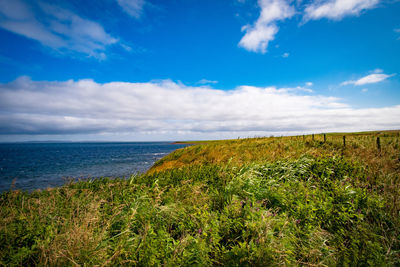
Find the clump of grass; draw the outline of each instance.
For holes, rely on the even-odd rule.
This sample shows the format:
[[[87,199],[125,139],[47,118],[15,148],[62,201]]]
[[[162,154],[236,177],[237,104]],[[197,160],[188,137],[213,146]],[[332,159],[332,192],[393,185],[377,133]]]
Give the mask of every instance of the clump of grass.
[[[0,194],[0,265],[9,265],[179,265],[322,265],[372,265],[376,266],[400,264],[399,217],[399,152],[396,132],[388,132],[382,139],[382,151],[376,151],[375,136],[358,134],[347,138],[345,149],[341,143],[341,135],[330,135],[327,143],[321,142],[321,136],[305,137],[260,138],[240,140],[218,141],[188,147],[171,154],[160,161],[146,174],[133,176],[129,179],[99,179],[67,184],[63,187],[30,193],[18,191],[11,191]]]

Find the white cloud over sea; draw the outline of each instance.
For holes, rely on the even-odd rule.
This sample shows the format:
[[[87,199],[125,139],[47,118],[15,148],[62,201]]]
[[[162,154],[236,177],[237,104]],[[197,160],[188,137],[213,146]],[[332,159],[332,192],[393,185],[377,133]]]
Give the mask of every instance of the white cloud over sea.
[[[288,88],[241,86],[227,91],[213,89],[207,86],[190,87],[168,80],[139,83],[113,82],[109,83],[97,83],[92,80],[67,81],[63,82],[33,81],[26,77],[21,77],[15,81],[0,85],[0,135],[73,135],[79,134],[106,135],[113,134],[136,136],[168,136],[172,139],[183,134],[188,138],[205,137],[215,137],[217,133],[224,137],[231,137],[257,135],[265,135],[281,133],[287,134],[303,132],[344,131],[400,128],[400,106],[377,108],[356,109],[346,104],[340,99],[334,97],[315,95],[296,88]]]

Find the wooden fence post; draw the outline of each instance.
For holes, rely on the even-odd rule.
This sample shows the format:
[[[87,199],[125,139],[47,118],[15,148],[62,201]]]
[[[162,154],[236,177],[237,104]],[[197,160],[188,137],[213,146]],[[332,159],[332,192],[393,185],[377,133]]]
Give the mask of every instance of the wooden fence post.
[[[377,141],[376,139],[378,151],[381,152],[381,148],[380,137],[377,137]]]
[[[314,141],[314,134],[312,134],[312,141]]]
[[[346,136],[343,136],[343,146],[346,147]]]

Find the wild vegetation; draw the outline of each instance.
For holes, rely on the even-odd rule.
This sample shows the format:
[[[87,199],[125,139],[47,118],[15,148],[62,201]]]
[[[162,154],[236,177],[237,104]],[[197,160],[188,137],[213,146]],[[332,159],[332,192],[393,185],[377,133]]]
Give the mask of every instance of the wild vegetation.
[[[257,138],[204,142],[175,151],[159,161],[145,174],[135,175],[128,179],[98,179],[66,184],[62,187],[32,192],[10,191],[0,194],[0,265],[135,265],[144,266],[215,265],[238,266],[300,265],[321,266],[396,266],[400,265],[400,164],[399,131],[379,132],[306,136]]]

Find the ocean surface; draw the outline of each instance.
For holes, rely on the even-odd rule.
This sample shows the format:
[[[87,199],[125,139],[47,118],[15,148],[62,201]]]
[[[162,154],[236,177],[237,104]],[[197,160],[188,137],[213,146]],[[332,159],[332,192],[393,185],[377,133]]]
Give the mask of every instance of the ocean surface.
[[[62,185],[70,179],[76,180],[80,179],[104,177],[123,177],[128,178],[133,174],[146,171],[159,159],[176,149],[184,147],[187,145],[175,144],[167,142],[123,142],[118,143],[114,142],[110,143],[103,142],[95,143],[74,143],[7,143],[0,144],[0,193],[11,188],[31,191],[37,189],[43,189],[49,187],[53,187]]]

